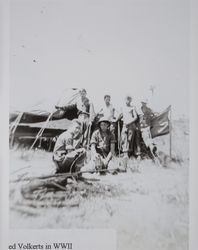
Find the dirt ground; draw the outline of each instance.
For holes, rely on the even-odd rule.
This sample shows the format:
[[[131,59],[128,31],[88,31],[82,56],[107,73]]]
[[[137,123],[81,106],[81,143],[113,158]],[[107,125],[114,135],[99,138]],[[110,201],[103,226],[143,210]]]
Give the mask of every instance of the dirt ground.
[[[54,166],[51,160],[52,154],[41,150],[30,152],[14,149],[10,151],[10,228],[17,228],[42,229],[57,228],[112,228],[117,229],[118,249],[159,250],[188,250],[188,225],[189,221],[188,214],[188,187],[189,165],[189,130],[187,121],[182,120],[174,122],[172,137],[172,160],[167,156],[169,152],[169,135],[156,138],[161,162],[160,166],[154,163],[150,160],[144,160],[140,162],[139,171],[134,171],[135,162],[131,161],[126,173],[119,173],[115,175],[109,173],[103,176],[96,173],[92,174],[83,174],[89,180],[86,182],[80,181],[77,183],[72,181],[66,185],[66,190],[57,191],[46,189],[40,189],[33,192],[24,194],[21,190],[26,190],[29,181],[22,181],[23,178],[50,174],[54,172]]]

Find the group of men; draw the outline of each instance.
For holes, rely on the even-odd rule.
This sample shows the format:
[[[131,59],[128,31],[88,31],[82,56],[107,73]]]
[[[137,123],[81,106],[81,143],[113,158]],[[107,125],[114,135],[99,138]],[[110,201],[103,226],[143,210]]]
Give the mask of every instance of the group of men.
[[[152,151],[153,149],[153,142],[151,137],[150,128],[151,121],[154,115],[151,109],[147,107],[146,102],[142,102],[142,106],[141,108],[143,115],[140,117],[137,112],[136,108],[132,103],[132,96],[126,96],[125,102],[124,106],[119,114],[111,103],[111,95],[104,95],[104,104],[100,111],[96,114],[95,114],[93,106],[87,97],[87,93],[85,89],[81,89],[79,93],[80,97],[76,103],[78,111],[78,119],[74,119],[70,128],[59,136],[54,147],[53,158],[56,165],[56,173],[71,172],[79,172],[84,165],[87,158],[87,150],[91,149],[91,157],[90,161],[92,165],[93,169],[101,171],[110,168],[112,160],[115,155],[115,149],[116,141],[120,152],[120,150],[123,154],[123,162],[125,162],[125,167],[127,167],[125,158],[126,159],[132,156],[140,160],[141,155],[141,147],[140,143],[142,137],[146,146]],[[97,127],[91,134],[91,124],[98,119]],[[120,121],[122,121],[122,130],[118,126],[118,133],[115,133],[116,124]]]

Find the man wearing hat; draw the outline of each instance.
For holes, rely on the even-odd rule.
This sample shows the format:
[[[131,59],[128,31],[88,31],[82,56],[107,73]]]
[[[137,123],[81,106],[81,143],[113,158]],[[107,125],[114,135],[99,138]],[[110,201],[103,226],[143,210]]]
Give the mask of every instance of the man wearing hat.
[[[144,100],[140,103],[142,104],[141,108],[144,118],[144,119],[148,126],[152,125],[151,124],[151,121],[154,116],[154,114],[152,110],[147,106],[147,100]]]
[[[156,148],[155,144],[152,138],[150,128],[151,124],[151,120],[154,118],[154,114],[152,110],[147,106],[147,100],[144,100],[141,102],[142,104],[141,108],[143,115],[141,118],[140,127],[141,125],[141,132],[143,140],[147,148],[151,148],[150,149],[153,154],[155,154]]]
[[[109,128],[111,123],[110,122],[108,118],[104,117],[101,117],[98,124],[99,128],[92,134],[90,145],[91,143],[91,157],[96,169],[107,169],[113,156],[115,155],[115,135],[111,132]]]
[[[56,164],[56,173],[73,172],[79,171],[84,164],[84,161],[86,156],[86,152],[84,148],[82,146],[83,136],[81,128],[81,123],[78,119],[74,119],[70,128],[66,131],[61,134],[58,138],[55,145],[53,155],[53,159]]]

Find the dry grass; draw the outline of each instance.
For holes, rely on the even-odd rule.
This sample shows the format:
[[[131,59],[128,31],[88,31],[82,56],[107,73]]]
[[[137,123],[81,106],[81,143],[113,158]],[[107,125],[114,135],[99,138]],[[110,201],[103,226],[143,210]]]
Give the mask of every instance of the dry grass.
[[[126,173],[120,173],[116,175],[109,174],[102,176],[95,174],[86,174],[85,178],[99,179],[87,183],[81,182],[78,183],[72,182],[66,185],[66,191],[46,190],[36,190],[30,196],[25,198],[21,194],[20,190],[28,182],[10,183],[10,202],[11,206],[10,217],[11,228],[114,228],[117,230],[118,244],[118,249],[122,249],[129,250],[133,249],[146,250],[188,250],[188,183],[189,161],[188,143],[189,137],[188,125],[182,121],[174,124],[173,137],[173,159],[168,158],[169,149],[168,146],[168,136],[156,138],[159,150],[161,151],[160,155],[161,167],[149,160],[141,161],[137,172],[136,162],[131,160]],[[31,152],[27,153],[12,149],[10,161],[10,177],[12,180],[16,178],[21,177],[44,175],[52,173],[54,168],[51,158],[51,154],[43,151]],[[117,163],[119,166],[119,159],[117,159]]]

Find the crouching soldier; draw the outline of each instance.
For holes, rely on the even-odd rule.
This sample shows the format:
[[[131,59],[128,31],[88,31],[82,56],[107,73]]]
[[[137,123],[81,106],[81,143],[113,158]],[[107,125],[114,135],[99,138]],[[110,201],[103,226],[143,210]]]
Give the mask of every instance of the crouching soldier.
[[[53,159],[56,164],[56,173],[60,173],[75,172],[79,171],[84,165],[85,158],[86,156],[86,152],[82,145],[83,136],[81,128],[81,124],[79,120],[75,119],[72,123],[71,127],[65,132],[60,135],[57,140],[55,145],[53,155]]]
[[[106,169],[110,167],[112,158],[115,154],[115,136],[110,130],[110,122],[107,118],[103,117],[101,117],[98,124],[99,128],[92,134],[91,143],[90,141],[91,147],[91,158],[94,164],[95,169],[100,170]]]

